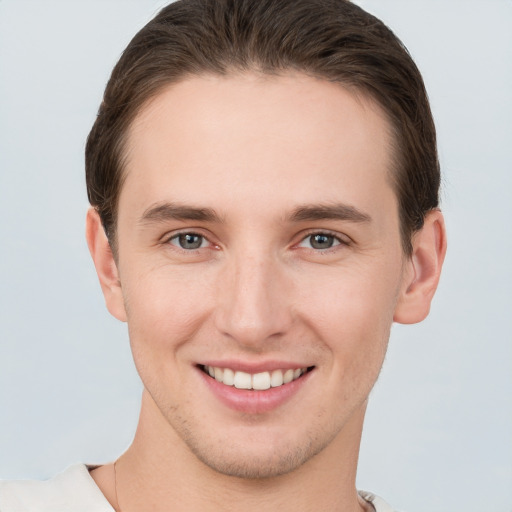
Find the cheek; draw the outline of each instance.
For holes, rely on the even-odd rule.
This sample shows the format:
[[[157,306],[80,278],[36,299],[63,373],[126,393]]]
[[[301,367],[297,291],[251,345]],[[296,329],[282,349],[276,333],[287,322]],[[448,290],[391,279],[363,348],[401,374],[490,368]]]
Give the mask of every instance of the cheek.
[[[366,368],[374,367],[378,369],[385,354],[399,288],[400,278],[399,268],[383,267],[368,269],[360,268],[342,271],[336,276],[331,275],[331,279],[315,280],[316,283],[323,282],[322,286],[313,286],[313,283],[305,283],[304,289],[308,291],[303,294],[302,316],[317,333],[317,337],[323,341],[332,355],[333,364],[341,365],[347,372],[350,367]]]
[[[158,365],[164,365],[169,359],[169,354],[177,350],[191,339],[208,315],[211,294],[208,290],[205,279],[200,277],[200,273],[181,272],[170,268],[159,268],[140,275],[127,282],[123,282],[123,292],[127,314],[131,345],[135,357],[153,358]],[[165,352],[166,358],[161,357]]]
[[[179,359],[186,359],[186,348],[202,324],[205,315],[204,294],[199,283],[189,279],[179,279],[179,274],[159,271],[141,276],[134,280],[123,284],[123,292],[127,314],[130,344],[134,362],[138,373],[145,387],[156,402],[167,408],[172,407],[179,396],[182,401],[190,391],[183,383],[186,382],[186,365],[177,364]]]
[[[324,307],[316,311],[320,321],[317,325],[317,337],[322,340],[328,356],[324,361],[334,399],[335,408],[342,417],[348,407],[353,408],[366,400],[378,377],[386,354],[392,321],[392,309],[388,304],[389,297],[379,296],[374,289],[361,286],[351,287],[347,285],[344,289],[337,289],[331,296],[331,300],[323,302]]]

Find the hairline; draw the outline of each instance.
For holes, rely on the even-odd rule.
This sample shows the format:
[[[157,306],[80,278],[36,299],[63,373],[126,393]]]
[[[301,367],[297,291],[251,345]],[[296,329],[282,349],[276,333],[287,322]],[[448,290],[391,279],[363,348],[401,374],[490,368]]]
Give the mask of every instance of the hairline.
[[[412,239],[417,230],[406,233],[406,222],[402,217],[402,211],[398,186],[400,169],[403,165],[399,143],[400,138],[396,124],[375,93],[370,88],[360,84],[352,84],[347,81],[331,79],[319,73],[312,73],[294,66],[284,67],[276,69],[265,69],[256,63],[244,67],[235,65],[227,68],[223,71],[207,69],[198,71],[186,71],[175,77],[169,77],[157,86],[147,95],[142,97],[139,105],[132,109],[131,115],[127,118],[116,148],[118,160],[118,167],[117,171],[119,176],[115,198],[112,208],[112,221],[110,226],[103,226],[115,259],[118,260],[118,244],[117,231],[120,196],[127,176],[126,168],[128,164],[130,151],[129,146],[130,137],[135,122],[150,105],[167,90],[190,79],[206,77],[219,77],[227,79],[252,73],[264,77],[301,76],[335,84],[349,93],[364,108],[369,106],[379,115],[384,118],[387,131],[389,158],[386,171],[386,179],[391,187],[396,199],[398,213],[401,244],[404,255],[410,257],[412,250]]]

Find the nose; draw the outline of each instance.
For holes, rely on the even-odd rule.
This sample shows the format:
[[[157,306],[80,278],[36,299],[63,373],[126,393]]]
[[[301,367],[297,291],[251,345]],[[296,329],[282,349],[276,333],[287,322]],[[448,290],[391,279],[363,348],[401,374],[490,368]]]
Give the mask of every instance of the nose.
[[[238,344],[256,351],[268,348],[267,341],[279,339],[289,331],[293,318],[291,305],[289,299],[290,295],[286,277],[286,272],[282,263],[265,254],[248,256],[243,254],[227,263],[217,288],[218,292],[215,317],[217,329],[224,335],[236,340]]]

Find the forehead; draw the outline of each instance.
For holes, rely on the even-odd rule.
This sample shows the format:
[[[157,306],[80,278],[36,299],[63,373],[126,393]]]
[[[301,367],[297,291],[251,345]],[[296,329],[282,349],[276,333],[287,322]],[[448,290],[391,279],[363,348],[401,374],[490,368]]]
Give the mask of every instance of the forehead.
[[[224,77],[207,75],[189,78],[166,88],[143,108],[130,127],[127,146],[126,177],[120,199],[121,209],[124,196],[130,196],[131,207],[144,208],[148,203],[166,200],[190,200],[204,204],[216,199],[230,202],[234,194],[259,201],[260,207],[270,207],[276,202],[322,202],[337,201],[339,190],[345,191],[352,202],[383,187],[389,188],[388,175],[391,163],[390,129],[384,113],[373,101],[363,95],[357,95],[337,84],[299,74],[272,76],[256,73],[245,73]],[[178,190],[181,197],[163,197],[176,195]]]

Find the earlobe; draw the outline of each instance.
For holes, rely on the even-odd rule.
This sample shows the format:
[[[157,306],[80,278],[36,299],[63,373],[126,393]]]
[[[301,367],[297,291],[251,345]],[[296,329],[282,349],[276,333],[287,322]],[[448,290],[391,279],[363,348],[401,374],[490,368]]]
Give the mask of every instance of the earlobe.
[[[445,225],[442,213],[438,210],[433,210],[427,214],[423,228],[413,236],[413,253],[405,264],[407,268],[404,269],[404,280],[393,318],[395,322],[406,324],[416,323],[425,319],[429,312],[431,302],[438,284],[447,246]]]
[[[126,314],[118,270],[114,257],[97,211],[93,208],[89,208],[86,219],[86,236],[88,247],[94,263],[106,304],[107,308],[112,315],[119,320],[125,322],[126,320]]]

